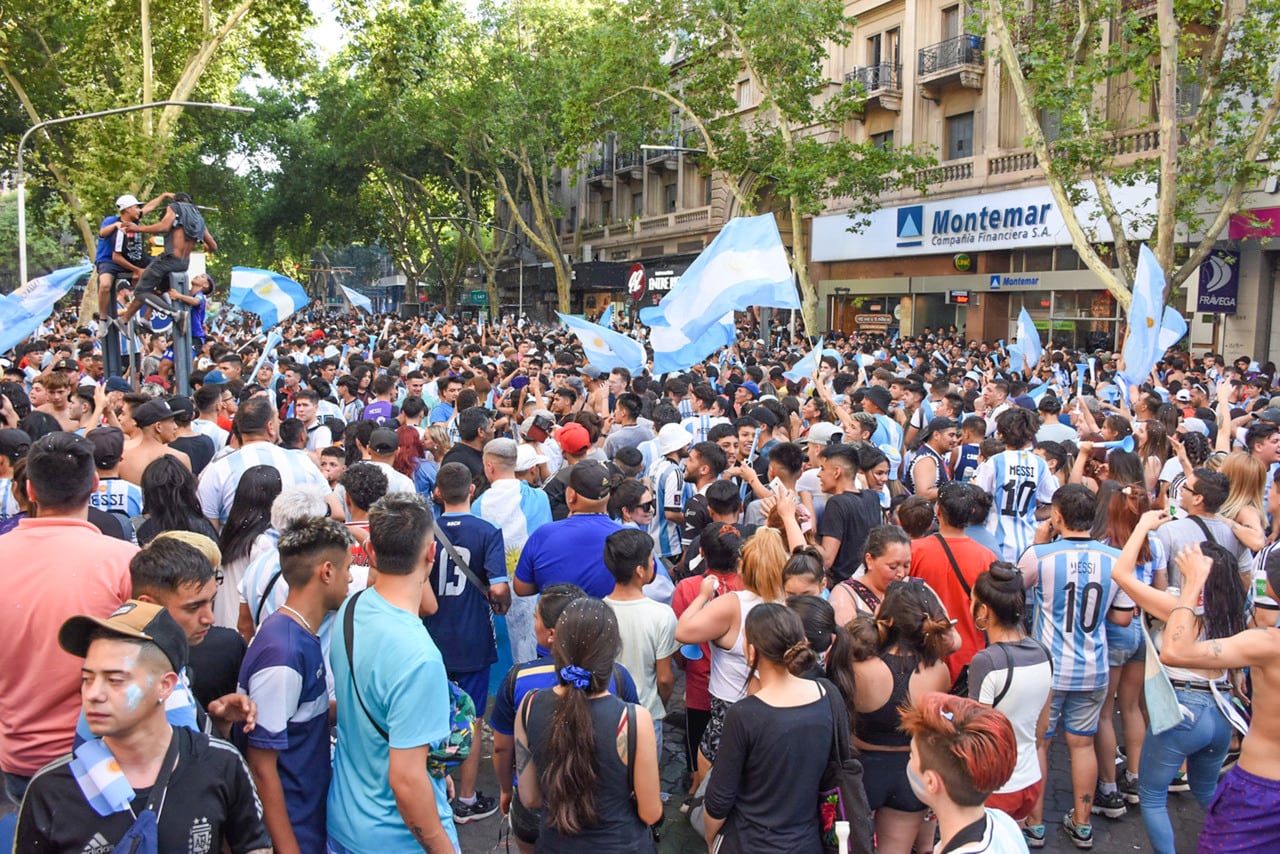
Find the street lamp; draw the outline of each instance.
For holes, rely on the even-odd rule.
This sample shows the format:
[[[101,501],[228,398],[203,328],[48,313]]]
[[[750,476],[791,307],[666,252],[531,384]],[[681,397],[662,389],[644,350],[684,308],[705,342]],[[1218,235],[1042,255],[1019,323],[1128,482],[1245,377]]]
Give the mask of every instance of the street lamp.
[[[29,136],[35,131],[55,125],[86,119],[98,118],[159,107],[174,106],[213,109],[223,111],[241,113],[254,113],[254,108],[214,103],[168,100],[55,118],[39,122],[27,129],[21,137],[17,154],[18,232],[19,254],[19,284],[24,284],[27,280],[24,153],[25,145]]]
[[[706,149],[687,147],[676,145],[643,144],[638,147],[642,150],[665,151],[673,151],[689,153],[706,153]]]
[[[502,232],[510,235],[519,241],[521,237],[520,233],[501,227],[489,222],[484,222],[470,217],[456,216],[450,217],[439,216],[425,218],[429,221],[458,222],[456,221],[468,222],[488,229]],[[526,261],[523,251],[523,247],[520,247],[521,251],[518,257],[519,263],[518,308],[517,319],[523,315],[523,272]],[[498,305],[493,306],[494,316],[496,321]]]

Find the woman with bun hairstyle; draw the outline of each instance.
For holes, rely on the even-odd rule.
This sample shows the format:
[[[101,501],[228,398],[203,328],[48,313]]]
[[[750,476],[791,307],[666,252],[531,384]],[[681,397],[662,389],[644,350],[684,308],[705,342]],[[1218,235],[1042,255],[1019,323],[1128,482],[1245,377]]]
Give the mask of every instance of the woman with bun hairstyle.
[[[809,645],[817,657],[815,664],[806,672],[800,675],[813,679],[825,678],[838,688],[851,723],[856,713],[854,706],[855,687],[853,672],[853,649],[852,640],[847,630],[836,622],[833,610],[828,602],[814,595],[797,595],[788,597],[786,604],[800,616]]]
[[[827,764],[836,727],[848,727],[844,707],[828,682],[807,679],[800,676],[816,664],[817,657],[807,641],[800,617],[784,605],[764,602],[752,609],[745,619],[746,651],[752,677],[759,680],[759,690],[731,706],[726,714],[720,750],[706,793],[706,838],[712,853],[785,851],[789,854],[822,854],[823,846],[817,801],[820,783]],[[870,850],[869,838],[855,850]],[[785,769],[785,786],[778,783]]]
[[[630,705],[608,691],[622,644],[615,614],[602,600],[587,597],[570,603],[556,623],[552,650],[559,683],[550,690],[528,692],[517,711],[515,737],[520,800],[527,809],[540,811],[536,851],[597,853],[611,850],[645,854],[655,851],[650,826],[662,817],[656,741],[651,715],[643,705],[633,705],[634,718],[629,720]],[[627,729],[634,726],[635,757],[629,757]]]
[[[924,584],[913,579],[890,583],[876,615],[861,614],[848,625],[853,645],[856,720],[854,741],[865,769],[864,784],[870,808],[874,811],[879,854],[910,854],[928,808],[913,792],[906,773],[911,738],[901,730],[900,708],[929,691],[947,691],[952,681],[945,660],[953,645],[951,622],[936,595]]]

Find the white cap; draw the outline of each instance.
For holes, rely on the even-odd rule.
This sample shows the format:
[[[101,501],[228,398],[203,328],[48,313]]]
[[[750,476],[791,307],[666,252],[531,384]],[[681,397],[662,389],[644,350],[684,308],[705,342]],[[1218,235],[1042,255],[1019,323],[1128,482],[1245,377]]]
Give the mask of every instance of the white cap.
[[[116,201],[116,206],[118,211],[142,204],[133,194],[125,194],[118,197]]]
[[[671,423],[663,426],[659,432],[658,437],[660,453],[664,456],[689,446],[692,441],[692,435],[680,424]]]
[[[515,472],[522,472],[527,471],[535,466],[548,462],[548,458],[544,455],[537,452],[531,445],[525,444],[520,444],[517,450],[517,459],[515,467]]]
[[[802,439],[802,444],[812,444],[820,446],[826,446],[838,441],[838,437],[842,437],[842,430],[840,426],[827,422],[820,422],[810,427],[809,431]]]

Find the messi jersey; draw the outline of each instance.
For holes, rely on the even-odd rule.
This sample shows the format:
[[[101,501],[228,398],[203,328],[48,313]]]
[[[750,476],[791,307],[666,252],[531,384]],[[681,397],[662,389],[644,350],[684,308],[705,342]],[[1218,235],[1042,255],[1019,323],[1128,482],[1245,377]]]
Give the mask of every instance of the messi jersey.
[[[1034,605],[1033,636],[1050,651],[1054,665],[1052,686],[1054,691],[1091,691],[1106,687],[1109,677],[1108,649],[1105,622],[1109,608],[1133,608],[1133,601],[1112,581],[1111,574],[1121,551],[1093,540],[1063,540],[1032,546],[1022,557],[1018,567],[1037,580],[1033,589]]]
[[[1006,450],[986,461],[977,470],[973,481],[994,499],[985,527],[995,536],[1001,547],[1000,555],[1003,560],[1015,562],[1034,540],[1037,507],[1051,503],[1057,484],[1045,461],[1030,450]]]
[[[118,477],[100,479],[97,488],[90,496],[90,505],[96,509],[130,518],[143,514],[143,493],[137,485]]]

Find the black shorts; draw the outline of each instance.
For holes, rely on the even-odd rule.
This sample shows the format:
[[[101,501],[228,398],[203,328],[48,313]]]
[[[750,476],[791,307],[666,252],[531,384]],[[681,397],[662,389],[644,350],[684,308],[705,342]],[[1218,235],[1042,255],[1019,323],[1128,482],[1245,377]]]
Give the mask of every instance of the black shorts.
[[[524,806],[520,800],[518,786],[513,791],[510,809],[510,816],[512,832],[520,840],[530,845],[535,844],[539,836],[539,828],[541,816],[541,810],[532,810]]]
[[[185,272],[189,269],[189,258],[180,258],[171,254],[164,254],[151,262],[145,269],[139,280],[135,289],[135,297],[139,297],[145,293],[167,293],[171,288],[170,273]]]
[[[905,812],[918,812],[926,810],[927,806],[916,797],[907,778],[907,767],[910,756],[909,751],[864,750],[859,754],[863,767],[863,782],[869,805],[872,811],[885,807]]]

